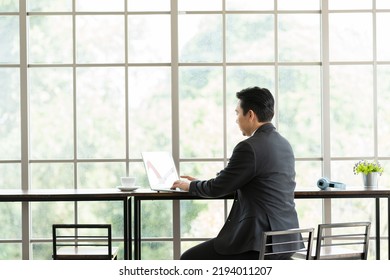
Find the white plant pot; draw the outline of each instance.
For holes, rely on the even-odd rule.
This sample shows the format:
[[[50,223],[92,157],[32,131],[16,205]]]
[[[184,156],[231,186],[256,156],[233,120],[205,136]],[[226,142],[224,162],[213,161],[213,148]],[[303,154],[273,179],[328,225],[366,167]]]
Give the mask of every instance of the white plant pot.
[[[378,179],[379,173],[378,172],[374,172],[366,174],[362,174],[363,178],[363,181],[364,187],[369,188],[376,188],[378,185]]]

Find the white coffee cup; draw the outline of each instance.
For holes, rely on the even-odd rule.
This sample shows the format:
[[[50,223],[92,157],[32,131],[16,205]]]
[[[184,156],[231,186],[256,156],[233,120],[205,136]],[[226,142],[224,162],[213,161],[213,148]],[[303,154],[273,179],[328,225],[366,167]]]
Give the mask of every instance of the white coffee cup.
[[[124,187],[134,187],[135,183],[135,179],[137,178],[133,177],[121,177],[121,185]]]

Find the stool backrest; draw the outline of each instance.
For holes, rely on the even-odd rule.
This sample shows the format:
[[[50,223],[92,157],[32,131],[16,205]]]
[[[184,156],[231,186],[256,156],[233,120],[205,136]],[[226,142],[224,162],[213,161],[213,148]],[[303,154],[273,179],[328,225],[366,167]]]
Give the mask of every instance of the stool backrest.
[[[111,224],[55,224],[52,226],[53,242],[53,259],[112,259],[112,241]]]
[[[313,240],[313,236],[314,228],[296,228],[298,229],[293,229],[277,231],[271,231],[263,232],[262,240],[260,249],[259,258],[260,260],[267,259],[267,258],[272,259],[272,255],[284,255],[282,254],[291,255],[293,259],[296,252],[304,256],[305,260],[310,260]]]
[[[348,260],[353,259],[366,260],[368,253],[370,230],[371,222],[352,222],[348,223],[340,223],[322,224],[318,225],[317,241],[316,246],[315,259],[331,259]]]

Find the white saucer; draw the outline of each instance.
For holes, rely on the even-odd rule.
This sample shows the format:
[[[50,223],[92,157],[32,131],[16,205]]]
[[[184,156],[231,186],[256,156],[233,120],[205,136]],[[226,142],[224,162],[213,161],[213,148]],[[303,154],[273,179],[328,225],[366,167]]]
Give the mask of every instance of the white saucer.
[[[133,191],[139,188],[139,186],[128,187],[122,186],[117,186],[118,189],[122,191]]]

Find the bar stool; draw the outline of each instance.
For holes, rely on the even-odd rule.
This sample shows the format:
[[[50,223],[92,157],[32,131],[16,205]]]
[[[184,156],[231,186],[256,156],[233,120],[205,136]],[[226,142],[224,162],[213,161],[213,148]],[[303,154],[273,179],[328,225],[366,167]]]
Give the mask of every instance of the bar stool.
[[[117,258],[118,248],[112,246],[111,224],[53,224],[52,228],[53,240],[53,260],[116,260]]]

